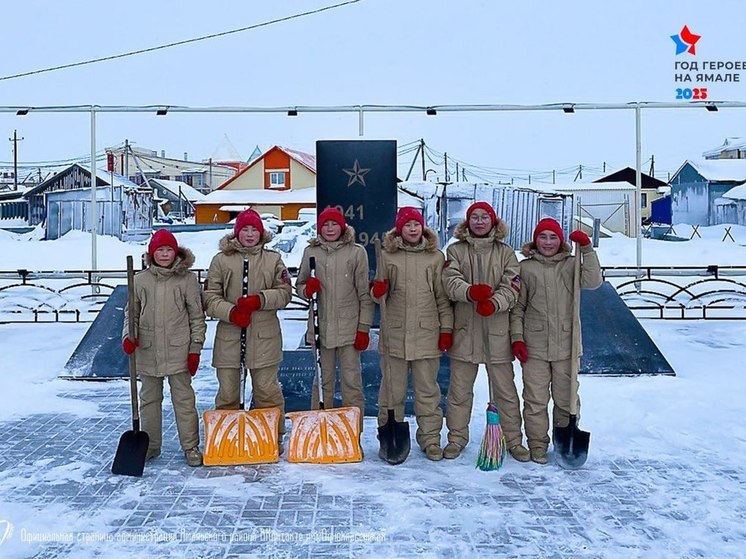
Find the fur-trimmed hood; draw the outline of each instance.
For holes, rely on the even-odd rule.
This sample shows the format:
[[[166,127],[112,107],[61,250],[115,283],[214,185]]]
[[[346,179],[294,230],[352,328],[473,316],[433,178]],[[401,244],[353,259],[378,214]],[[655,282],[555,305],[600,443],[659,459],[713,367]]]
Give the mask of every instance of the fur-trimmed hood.
[[[551,257],[546,257],[540,254],[536,245],[532,240],[522,245],[521,250],[522,255],[528,258],[533,258],[550,260],[555,259],[563,259],[570,255],[571,251],[571,246],[566,242],[562,243],[557,254]]]
[[[261,250],[272,238],[272,234],[266,227],[258,244],[253,247],[244,247],[233,233],[230,233],[221,238],[219,244],[219,250],[224,254],[229,255],[246,251],[250,252],[256,249]]]
[[[176,275],[182,275],[188,272],[190,268],[194,265],[195,257],[191,250],[183,246],[179,246],[176,252],[176,257],[173,265],[169,268],[163,268],[156,265],[152,257],[146,252],[144,256],[145,263],[148,268],[152,267],[161,270],[167,270]]]
[[[507,223],[498,216],[496,225],[493,228],[495,242],[503,241],[509,234],[509,227]],[[468,227],[468,221],[464,220],[458,224],[454,231],[453,235],[456,239],[461,241],[470,238],[476,239],[479,237],[473,237]]]
[[[341,245],[355,242],[356,235],[354,227],[348,224],[345,228],[340,237],[337,241],[334,241],[334,243],[339,243],[341,247]],[[323,239],[319,233],[317,236],[309,240],[308,243],[311,246],[321,246],[329,243]]]
[[[393,253],[399,250],[435,252],[438,250],[438,238],[436,233],[428,227],[424,227],[421,241],[418,245],[413,247],[405,244],[401,236],[396,232],[396,228],[393,228],[384,235],[383,244],[383,249],[390,253]]]

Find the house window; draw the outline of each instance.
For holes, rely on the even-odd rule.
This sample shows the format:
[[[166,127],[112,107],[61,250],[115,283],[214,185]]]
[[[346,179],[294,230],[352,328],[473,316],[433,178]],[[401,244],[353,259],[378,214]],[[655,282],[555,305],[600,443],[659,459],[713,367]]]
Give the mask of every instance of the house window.
[[[269,187],[274,188],[285,187],[286,181],[285,182],[286,172],[270,172],[270,182]]]
[[[647,207],[647,193],[641,193],[641,205],[643,208]]]

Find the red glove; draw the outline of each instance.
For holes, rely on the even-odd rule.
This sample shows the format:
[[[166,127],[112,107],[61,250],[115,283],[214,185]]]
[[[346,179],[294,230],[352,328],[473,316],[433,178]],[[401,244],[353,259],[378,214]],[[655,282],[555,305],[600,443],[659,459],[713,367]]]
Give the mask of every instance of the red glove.
[[[467,295],[470,300],[474,302],[480,302],[488,300],[494,293],[494,292],[491,286],[486,284],[474,284],[468,288]]]
[[[372,287],[372,295],[376,298],[380,298],[384,296],[387,292],[389,287],[389,282],[388,278],[383,280],[374,280]]]
[[[134,342],[127,337],[122,341],[122,347],[125,354],[131,355],[140,344],[138,338],[135,338]]]
[[[452,333],[446,332],[441,332],[439,336],[438,346],[440,351],[444,352],[451,348],[453,341],[453,337]]]
[[[307,298],[311,298],[315,294],[320,292],[321,288],[321,284],[320,280],[316,277],[309,277],[307,281],[306,285],[304,289],[304,294]]]
[[[187,360],[187,368],[191,376],[195,376],[199,366],[200,358],[200,353],[189,353]]]
[[[512,343],[512,349],[514,357],[518,359],[520,363],[525,363],[528,358],[528,352],[526,344],[522,341],[517,341]]]
[[[363,351],[367,349],[369,345],[369,333],[361,331],[357,331],[354,342],[354,348],[359,351]]]
[[[493,302],[489,300],[481,301],[477,303],[476,309],[477,313],[484,317],[488,317],[496,312],[496,308]]]
[[[261,299],[259,295],[250,295],[246,297],[240,297],[237,301],[236,305],[242,313],[250,314],[255,311],[260,309],[261,305]]]
[[[569,238],[571,241],[576,242],[581,246],[586,246],[591,244],[591,240],[587,234],[581,230],[576,230],[570,233]]]
[[[230,321],[235,325],[241,328],[245,328],[249,326],[251,322],[251,313],[242,312],[236,305],[231,311],[229,317]]]

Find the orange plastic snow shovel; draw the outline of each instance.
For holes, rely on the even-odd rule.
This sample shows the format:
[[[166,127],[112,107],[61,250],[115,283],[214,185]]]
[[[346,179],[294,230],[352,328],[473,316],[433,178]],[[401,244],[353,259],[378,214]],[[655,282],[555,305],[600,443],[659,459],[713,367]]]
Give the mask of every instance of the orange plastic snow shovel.
[[[239,410],[211,410],[203,412],[204,434],[204,447],[203,462],[204,466],[255,464],[278,462],[279,458],[278,436],[280,413],[279,408],[262,408],[250,410],[244,410],[246,374],[245,360],[246,350],[246,328],[242,328],[240,342],[240,361],[239,365],[240,383]],[[248,259],[244,259],[242,293],[245,298],[248,294]]]
[[[358,462],[362,460],[362,450],[360,444],[360,410],[356,407],[348,407],[325,409],[320,361],[320,338],[318,316],[318,294],[314,294],[311,300],[313,335],[313,347],[319,398],[319,409],[299,412],[288,413],[287,417],[292,420],[292,428],[288,443],[287,461],[297,463],[318,463],[325,464]],[[311,256],[309,262],[312,277],[316,277],[315,257]]]

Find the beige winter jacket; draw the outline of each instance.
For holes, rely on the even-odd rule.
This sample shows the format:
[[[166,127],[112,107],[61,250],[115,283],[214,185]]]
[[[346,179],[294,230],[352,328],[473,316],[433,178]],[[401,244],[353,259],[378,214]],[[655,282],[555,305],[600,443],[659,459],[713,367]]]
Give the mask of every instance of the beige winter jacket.
[[[250,368],[261,368],[279,364],[282,359],[282,339],[280,325],[276,311],[286,306],[291,298],[290,276],[278,252],[263,247],[272,238],[266,230],[260,243],[253,247],[243,247],[231,233],[220,240],[220,252],[213,257],[208,271],[208,284],[205,290],[205,302],[207,315],[219,319],[214,346],[212,365],[217,368],[238,368],[240,356],[240,328],[231,323],[229,316],[237,301],[242,295],[243,267],[244,257],[248,257],[249,265],[248,295],[260,295],[261,309],[252,313],[251,322],[247,329],[246,366]]]
[[[574,257],[570,253],[570,246],[565,242],[559,252],[551,257],[544,257],[536,249],[532,241],[522,247],[522,252],[527,258],[520,263],[520,270],[522,281],[518,302],[511,312],[510,321],[511,341],[525,341],[530,357],[547,361],[565,360],[571,358],[574,264]],[[581,288],[594,289],[600,286],[602,282],[599,260],[591,245],[580,248],[583,255],[580,283]]]
[[[352,345],[357,331],[368,332],[372,323],[374,308],[369,292],[369,270],[367,254],[364,248],[354,242],[355,234],[353,227],[347,225],[339,240],[330,243],[319,237],[310,240],[304,251],[296,284],[297,293],[305,299],[304,289],[310,274],[309,257],[314,256],[316,260],[316,274],[321,284],[321,290],[318,295],[319,307],[319,327],[322,346],[326,348],[333,348]],[[311,317],[309,312],[308,342],[313,344]]]
[[[187,372],[187,358],[189,353],[200,353],[204,342],[206,326],[201,300],[199,281],[195,273],[189,271],[195,260],[193,253],[185,247],[179,247],[173,265],[169,268],[157,267],[146,254],[147,268],[134,276],[135,304],[135,332],[140,345],[137,350],[137,372],[141,375],[161,377]],[[122,339],[128,337],[129,308],[125,305]]]
[[[508,233],[508,225],[498,217],[498,222],[487,237],[477,238],[472,236],[465,221],[456,226],[454,236],[458,241],[449,246],[443,274],[444,285],[449,298],[455,302],[454,313],[454,341],[449,356],[470,363],[486,363],[488,359],[493,363],[512,362],[513,358],[509,332],[509,311],[516,302],[520,286],[519,264],[512,247],[501,241]],[[479,283],[485,283],[493,286],[494,294],[491,300],[497,310],[490,317],[483,317],[476,312],[477,304],[468,299],[467,293],[469,286]],[[484,327],[488,332],[488,352],[484,347]],[[479,277],[478,262],[481,258],[482,264],[482,274],[486,277]]]
[[[408,246],[393,228],[384,236],[384,250],[381,256],[380,271],[381,279],[389,279],[389,288],[386,296],[386,314],[382,317],[380,353],[409,361],[439,357],[438,341],[440,332],[453,332],[453,309],[443,286],[442,277],[444,257],[437,244],[437,235],[430,229],[425,227],[421,241],[417,246]]]

